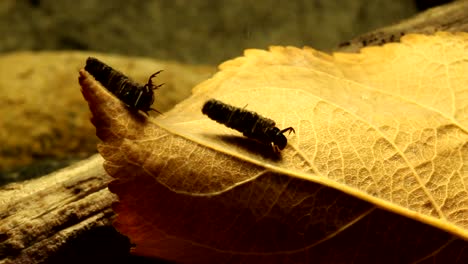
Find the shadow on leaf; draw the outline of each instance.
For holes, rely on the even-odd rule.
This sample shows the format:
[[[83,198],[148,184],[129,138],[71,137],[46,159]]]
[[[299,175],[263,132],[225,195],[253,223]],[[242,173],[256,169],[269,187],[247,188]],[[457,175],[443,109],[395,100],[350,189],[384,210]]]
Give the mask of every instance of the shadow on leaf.
[[[245,137],[240,136],[226,135],[218,135],[214,137],[229,144],[234,145],[248,152],[255,154],[259,154],[262,158],[267,159],[273,161],[277,161],[281,160],[281,153],[277,153],[273,150],[272,146],[267,145]]]

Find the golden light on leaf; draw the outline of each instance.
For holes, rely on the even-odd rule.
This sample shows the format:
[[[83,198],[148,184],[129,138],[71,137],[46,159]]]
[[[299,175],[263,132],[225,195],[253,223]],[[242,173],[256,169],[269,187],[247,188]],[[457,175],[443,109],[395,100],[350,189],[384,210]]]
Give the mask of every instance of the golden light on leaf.
[[[468,107],[468,34],[439,33],[433,36],[409,35],[402,38],[402,42],[364,49],[358,54],[326,54],[309,48],[273,47],[268,51],[247,49],[245,56],[223,63],[215,76],[197,86],[192,96],[167,113],[154,119],[143,119],[130,114],[124,106],[85,72],[81,72],[80,82],[93,114],[92,120],[102,141],[99,149],[106,161],[105,168],[116,179],[109,188],[120,197],[115,209],[118,216],[114,226],[136,244],[134,253],[190,263],[339,263],[352,261],[357,263],[468,262]],[[279,128],[293,126],[297,133],[288,136],[288,144],[279,157],[271,154],[271,148],[245,138],[239,133],[209,119],[201,113],[202,104],[210,97],[257,112],[276,121]]]

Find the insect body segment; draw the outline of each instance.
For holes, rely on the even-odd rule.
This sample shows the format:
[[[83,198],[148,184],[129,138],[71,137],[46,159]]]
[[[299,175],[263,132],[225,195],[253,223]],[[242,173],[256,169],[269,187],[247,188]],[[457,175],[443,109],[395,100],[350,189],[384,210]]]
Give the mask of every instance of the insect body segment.
[[[123,102],[131,109],[144,111],[143,112],[148,115],[148,111],[154,110],[159,113],[156,109],[150,108],[154,101],[154,90],[163,85],[164,84],[156,85],[153,84],[152,79],[158,75],[162,70],[155,73],[150,76],[148,81],[145,85],[141,85],[133,81],[122,73],[114,69],[97,59],[92,57],[89,57],[86,62],[85,70],[89,72],[99,82]]]
[[[229,105],[214,99],[209,99],[204,105],[201,112],[214,120],[229,127],[239,131],[245,136],[267,144],[271,144],[276,152],[277,151],[284,149],[287,144],[287,139],[284,135],[285,132],[295,132],[293,128],[291,127],[281,130],[275,126],[275,122],[268,118],[263,117],[256,113],[251,111]]]

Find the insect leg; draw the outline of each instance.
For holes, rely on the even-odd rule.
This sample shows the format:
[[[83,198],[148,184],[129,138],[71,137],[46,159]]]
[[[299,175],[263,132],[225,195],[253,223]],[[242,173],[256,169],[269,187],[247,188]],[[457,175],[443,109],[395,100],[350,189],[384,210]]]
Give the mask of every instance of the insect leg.
[[[151,110],[156,112],[162,115],[162,113],[157,110],[153,108],[151,108],[147,111],[151,111]]]
[[[160,87],[164,85],[166,83],[161,83],[163,84],[160,84],[156,86],[152,86],[152,90],[155,90]]]
[[[289,132],[290,135],[291,132],[295,133],[295,132],[294,128],[290,127],[289,127],[287,128],[286,128],[280,131],[279,133],[283,134],[287,132]]]
[[[164,70],[160,70],[154,73],[149,77],[149,81],[163,71]]]
[[[281,149],[276,145],[273,143],[271,143],[272,148],[275,153],[280,153]]]
[[[144,85],[150,87],[154,90],[163,85],[165,83],[155,86],[153,85],[152,80],[155,77],[164,70],[160,70],[150,76],[146,85]]]

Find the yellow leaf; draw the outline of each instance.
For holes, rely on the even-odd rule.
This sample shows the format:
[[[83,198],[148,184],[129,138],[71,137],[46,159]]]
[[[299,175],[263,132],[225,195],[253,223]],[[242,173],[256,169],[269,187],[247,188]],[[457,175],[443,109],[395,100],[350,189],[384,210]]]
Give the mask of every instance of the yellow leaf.
[[[433,36],[409,35],[402,38],[402,42],[364,49],[358,54],[326,54],[309,48],[273,47],[269,51],[247,50],[244,56],[222,64],[220,72],[195,88],[192,97],[179,104],[175,109],[155,119],[144,120],[135,118],[114,98],[82,72],[82,88],[93,113],[93,121],[103,142],[100,148],[108,172],[117,179],[110,187],[120,198],[116,227],[136,244],[134,252],[190,263],[216,262],[271,263],[293,262],[318,263],[358,262],[403,263],[421,260],[467,260],[468,218],[468,135],[467,130],[468,34],[439,33]],[[274,120],[280,129],[291,126],[297,131],[288,137],[288,146],[275,158],[270,147],[242,137],[240,133],[214,122],[201,113],[201,107],[208,98],[215,98],[229,104],[248,109]],[[447,252],[458,252],[450,259]],[[405,250],[420,246],[409,253]]]

